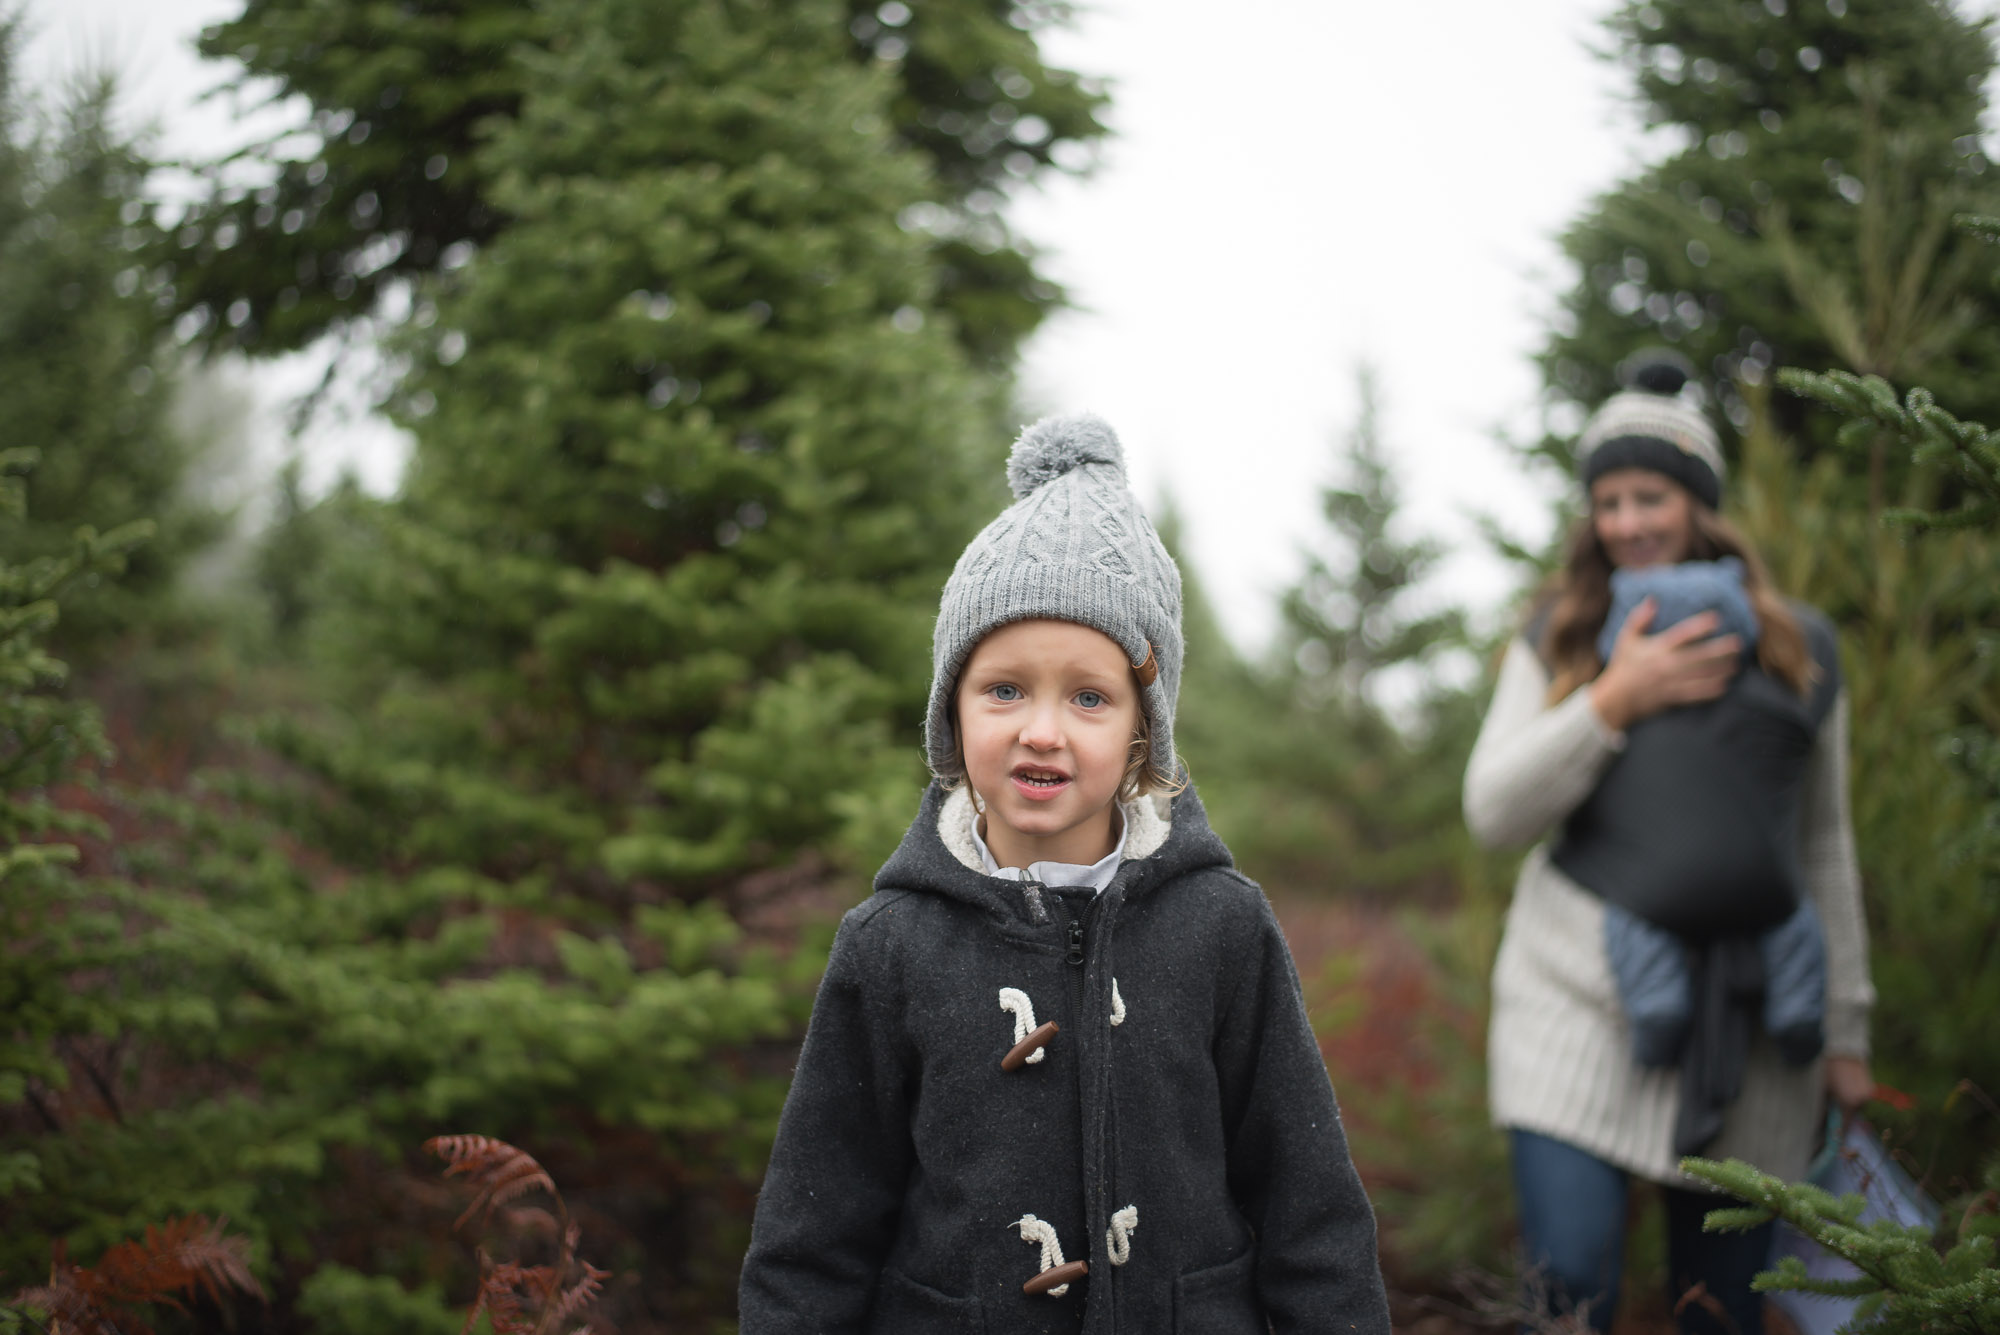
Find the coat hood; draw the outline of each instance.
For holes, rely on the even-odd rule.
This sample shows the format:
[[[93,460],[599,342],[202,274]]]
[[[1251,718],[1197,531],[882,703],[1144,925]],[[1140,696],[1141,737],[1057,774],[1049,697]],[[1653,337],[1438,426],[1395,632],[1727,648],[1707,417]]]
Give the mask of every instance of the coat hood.
[[[939,894],[980,907],[1011,914],[1012,895],[1002,896],[1017,883],[989,876],[969,866],[947,846],[940,832],[940,818],[955,795],[935,779],[925,792],[921,808],[898,847],[878,873],[872,887],[877,891],[912,890]],[[1114,882],[1127,900],[1140,897],[1158,885],[1194,871],[1234,866],[1228,849],[1212,829],[1191,782],[1176,795],[1141,797],[1139,803],[1152,803],[1166,829],[1163,841],[1146,853],[1129,851]]]

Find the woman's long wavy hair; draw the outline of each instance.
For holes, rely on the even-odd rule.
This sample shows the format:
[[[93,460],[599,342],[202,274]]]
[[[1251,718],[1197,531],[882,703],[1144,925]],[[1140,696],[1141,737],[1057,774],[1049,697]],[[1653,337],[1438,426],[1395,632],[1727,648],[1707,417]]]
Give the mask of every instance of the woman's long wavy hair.
[[[1579,519],[1568,541],[1566,560],[1536,603],[1549,609],[1537,648],[1553,675],[1547,702],[1554,704],[1597,677],[1604,668],[1596,644],[1611,605],[1610,580],[1613,567],[1588,514]],[[1699,499],[1692,500],[1690,559],[1713,560],[1728,554],[1743,561],[1745,589],[1760,628],[1757,656],[1762,670],[1804,696],[1818,673],[1802,630],[1772,582],[1767,569],[1747,538],[1732,524]]]

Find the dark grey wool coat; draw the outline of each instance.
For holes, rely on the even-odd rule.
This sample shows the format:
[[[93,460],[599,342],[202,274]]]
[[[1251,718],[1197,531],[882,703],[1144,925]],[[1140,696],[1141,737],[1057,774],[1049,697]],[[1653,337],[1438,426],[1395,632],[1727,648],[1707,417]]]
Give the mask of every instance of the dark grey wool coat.
[[[760,1198],[739,1294],[742,1335],[1006,1335],[1039,1333],[1253,1335],[1266,1331],[1388,1335],[1373,1218],[1348,1152],[1332,1088],[1308,1025],[1292,960],[1264,894],[1236,870],[1191,789],[1173,799],[1167,838],[1150,856],[1128,859],[1102,894],[1035,890],[969,869],[943,845],[937,827],[944,796],[934,784],[903,843],[877,877],[873,896],[845,916],[821,987]],[[1017,1224],[1029,1214],[1052,1225],[1066,1261],[1087,1259],[1090,1271],[1061,1297],[1023,1293],[1043,1257]],[[1015,1043],[1014,1017],[997,1000],[1008,987],[1028,995],[1037,1021],[1061,1026],[1041,1062],[1005,1072],[1000,1061]],[[1124,1207],[1138,1211],[1125,1264],[1113,1264],[1109,1228]]]

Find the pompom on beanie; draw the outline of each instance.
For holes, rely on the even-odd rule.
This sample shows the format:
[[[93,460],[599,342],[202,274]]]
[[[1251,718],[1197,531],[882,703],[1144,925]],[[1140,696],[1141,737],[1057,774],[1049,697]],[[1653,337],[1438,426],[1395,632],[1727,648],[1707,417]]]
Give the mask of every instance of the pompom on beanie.
[[[1576,448],[1579,477],[1586,491],[1598,476],[1621,468],[1638,467],[1660,472],[1678,482],[1713,509],[1720,505],[1725,466],[1718,436],[1698,404],[1683,392],[1693,369],[1677,354],[1661,348],[1636,352],[1619,370],[1627,387],[1600,406],[1586,424]]]
[[[1070,621],[1097,629],[1119,643],[1142,683],[1141,704],[1151,732],[1151,774],[1162,785],[1178,781],[1172,729],[1183,659],[1181,574],[1131,492],[1117,435],[1100,417],[1085,415],[1046,417],[1025,429],[1014,445],[1005,473],[1016,500],[972,540],[946,583],[934,632],[933,671],[925,729],[927,757],[932,773],[949,781],[963,776],[952,727],[953,701],[960,673],[978,642],[995,628],[1019,620],[1044,618]]]

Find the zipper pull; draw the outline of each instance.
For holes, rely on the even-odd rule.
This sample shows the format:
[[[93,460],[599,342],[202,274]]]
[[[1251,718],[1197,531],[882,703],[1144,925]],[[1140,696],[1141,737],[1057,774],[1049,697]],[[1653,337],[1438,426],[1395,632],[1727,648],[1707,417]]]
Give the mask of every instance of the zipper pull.
[[[1085,962],[1084,945],[1084,928],[1080,919],[1072,919],[1069,928],[1067,962],[1075,966],[1080,966]]]

